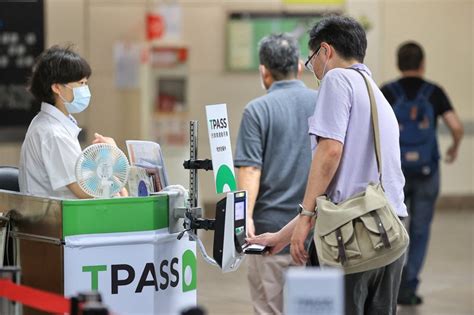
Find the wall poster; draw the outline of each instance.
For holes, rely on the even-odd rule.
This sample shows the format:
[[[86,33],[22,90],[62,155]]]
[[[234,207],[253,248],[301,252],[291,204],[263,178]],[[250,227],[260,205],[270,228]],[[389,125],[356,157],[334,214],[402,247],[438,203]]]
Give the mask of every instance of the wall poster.
[[[39,110],[40,105],[26,89],[26,84],[36,58],[44,49],[44,15],[43,0],[34,0],[30,1],[0,1],[0,131],[0,141],[21,141],[31,120]]]

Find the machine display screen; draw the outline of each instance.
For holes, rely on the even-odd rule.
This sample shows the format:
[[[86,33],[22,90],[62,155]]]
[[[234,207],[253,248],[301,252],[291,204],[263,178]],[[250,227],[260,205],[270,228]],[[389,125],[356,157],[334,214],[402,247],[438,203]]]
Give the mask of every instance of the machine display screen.
[[[245,216],[245,201],[240,201],[235,203],[235,219],[236,221],[240,220],[244,220]]]

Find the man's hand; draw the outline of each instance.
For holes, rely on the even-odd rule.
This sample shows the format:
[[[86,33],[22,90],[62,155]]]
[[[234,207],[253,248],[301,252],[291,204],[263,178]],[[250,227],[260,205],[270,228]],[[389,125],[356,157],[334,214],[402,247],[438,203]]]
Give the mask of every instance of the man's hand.
[[[309,175],[305,193],[302,204],[305,209],[316,209],[316,198],[325,193],[337,170],[342,156],[343,148],[343,144],[339,141],[327,138],[318,138],[318,145],[314,154]],[[290,252],[294,262],[301,265],[307,263],[308,255],[304,247],[304,243],[309,233],[311,228],[315,224],[315,219],[308,216],[299,215],[295,217],[291,237],[291,243]]]
[[[447,149],[445,160],[446,163],[450,163],[454,162],[457,157],[458,151],[460,145],[462,137],[463,139],[464,130],[463,126],[460,120],[454,110],[450,110],[445,112],[442,117],[449,130],[450,130],[453,142],[451,146]]]
[[[445,162],[449,164],[454,162],[456,160],[458,152],[458,146],[452,144],[448,149],[446,153]]]
[[[300,265],[304,265],[309,257],[306,251],[305,246],[305,241],[313,225],[312,221],[314,220],[310,217],[300,215],[297,220],[296,226],[294,230],[292,235],[291,240],[290,252],[294,262]]]
[[[251,244],[255,244],[264,245],[268,247],[269,247],[268,253],[271,255],[277,254],[278,253],[285,248],[288,244],[288,242],[284,240],[282,235],[281,234],[280,230],[279,232],[273,233],[265,233],[249,238],[246,239],[247,242]]]
[[[114,139],[110,137],[106,137],[100,134],[96,133],[94,134],[95,138],[92,142],[92,144],[103,143],[111,144],[112,145],[117,146],[115,141]]]
[[[247,203],[246,218],[247,222],[246,225],[247,237],[255,237],[255,225],[253,220],[254,208],[259,190],[261,171],[259,168],[250,166],[243,166],[238,169],[237,173],[238,175],[238,185],[239,189],[247,191]]]
[[[246,221],[246,227],[247,237],[251,238],[255,237],[255,227],[253,219],[249,218],[247,218]]]

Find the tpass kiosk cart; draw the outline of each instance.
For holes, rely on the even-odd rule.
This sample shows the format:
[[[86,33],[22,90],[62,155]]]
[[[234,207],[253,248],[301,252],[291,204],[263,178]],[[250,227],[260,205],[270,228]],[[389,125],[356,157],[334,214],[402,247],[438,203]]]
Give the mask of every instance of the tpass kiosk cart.
[[[99,291],[106,306],[113,314],[179,314],[183,309],[197,304],[197,276],[196,243],[188,240],[177,240],[178,233],[169,233],[169,206],[177,204],[177,198],[164,194],[158,196],[79,200],[65,200],[25,195],[9,191],[0,190],[0,227],[6,222],[11,226],[9,236],[18,244],[13,264],[21,267],[21,284],[70,297],[82,292],[93,290]],[[36,314],[38,313],[25,307],[22,314]]]
[[[183,187],[171,186],[153,196],[80,200],[65,200],[27,195],[0,189],[0,250],[5,246],[4,232],[8,230],[16,245],[13,265],[21,266],[21,283],[35,288],[68,296],[74,296],[81,292],[95,290],[101,293],[104,303],[113,314],[179,314],[183,309],[196,305],[197,276],[196,244],[207,262],[218,267],[224,272],[236,271],[245,256],[247,193],[243,191],[230,191],[217,203],[215,219],[202,218],[202,209],[198,207],[198,177],[196,172],[200,169],[209,170],[213,169],[211,160],[197,160],[197,121],[192,121],[190,127],[190,159],[183,164],[190,172],[189,194]],[[197,235],[197,229],[214,230],[213,255],[209,256]],[[35,314],[32,310],[25,308],[23,314]]]

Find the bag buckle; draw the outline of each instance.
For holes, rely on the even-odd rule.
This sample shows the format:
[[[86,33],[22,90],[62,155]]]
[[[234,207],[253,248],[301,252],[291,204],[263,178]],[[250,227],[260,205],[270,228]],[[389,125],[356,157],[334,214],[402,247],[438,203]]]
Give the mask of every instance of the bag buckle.
[[[345,266],[347,261],[347,257],[344,245],[344,242],[342,234],[340,228],[339,228],[335,231],[338,247],[338,260],[341,262],[342,266]]]
[[[391,248],[391,244],[388,237],[386,230],[379,215],[376,211],[372,211],[371,214],[375,221],[379,231],[381,240],[385,248],[389,249]]]

